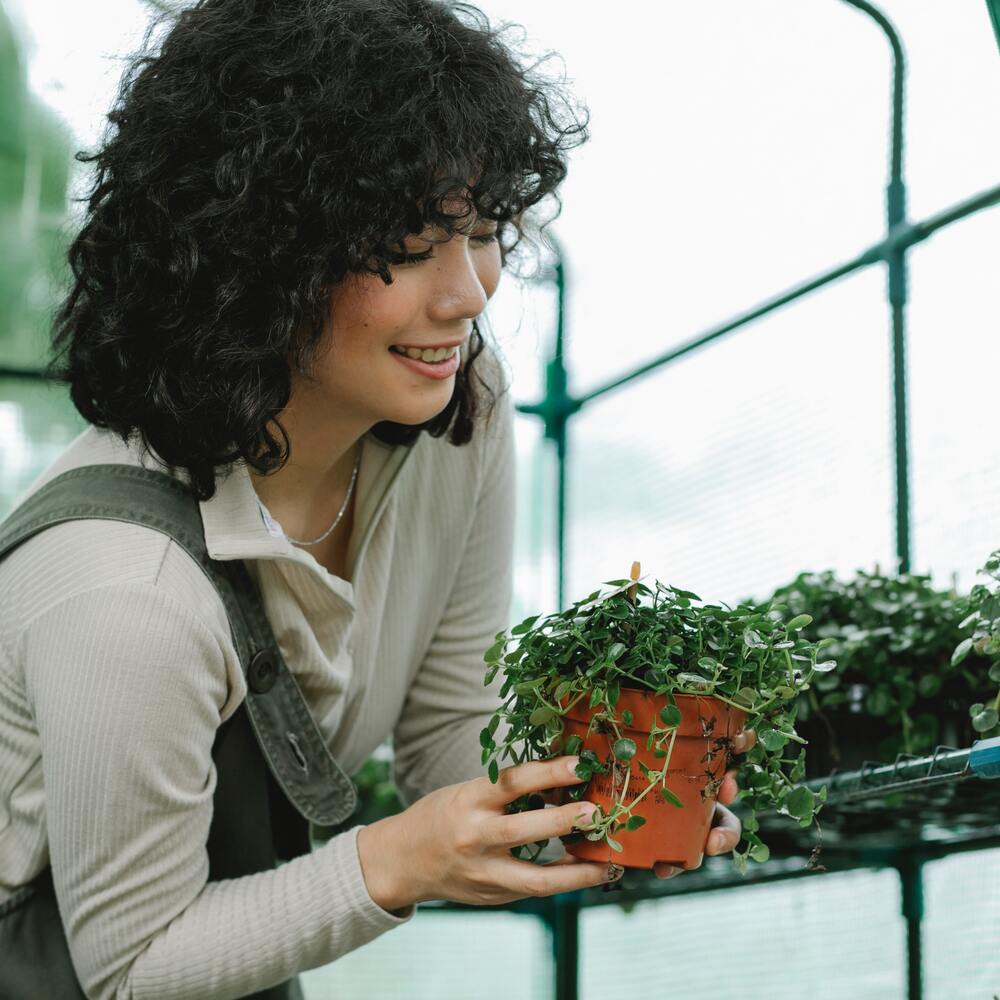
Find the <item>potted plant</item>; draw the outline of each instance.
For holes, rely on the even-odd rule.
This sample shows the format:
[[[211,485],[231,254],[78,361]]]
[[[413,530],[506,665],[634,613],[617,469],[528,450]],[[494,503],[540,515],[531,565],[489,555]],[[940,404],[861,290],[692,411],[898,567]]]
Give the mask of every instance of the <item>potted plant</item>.
[[[951,662],[957,667],[963,665],[973,653],[990,659],[983,678],[981,670],[977,670],[975,680],[977,692],[989,692],[986,702],[974,701],[969,707],[969,721],[977,737],[984,738],[1000,735],[1000,549],[990,555],[980,573],[990,577],[991,583],[974,585],[966,603],[967,615],[959,626],[969,632],[956,647]]]
[[[953,590],[935,589],[928,575],[885,576],[877,568],[842,581],[832,571],[804,573],[774,593],[771,600],[795,614],[808,607],[818,622],[804,631],[805,636],[829,642],[828,654],[837,661],[837,669],[820,677],[801,697],[797,715],[799,732],[810,742],[809,775],[816,776],[860,767],[866,760],[893,761],[898,753],[921,754],[932,752],[936,745],[966,746],[972,738],[968,709],[972,693],[981,690],[989,663],[966,648],[964,654],[953,655],[963,635],[962,619],[968,612],[968,601]]]
[[[805,641],[799,633],[811,620],[805,613],[789,619],[771,606],[703,604],[696,594],[656,582],[652,588],[636,581],[637,563],[631,580],[610,581],[611,592],[596,591],[557,614],[530,617],[498,636],[485,655],[487,685],[502,671],[501,705],[481,734],[484,761],[494,782],[503,761],[517,763],[562,754],[579,754],[578,776],[588,781],[571,792],[598,805],[585,831],[566,846],[576,856],[645,869],[659,860],[681,868],[695,867],[701,859],[721,779],[731,759],[732,737],[743,727],[757,731],[757,743],[747,757],[745,849],[733,852],[741,870],[749,860],[766,861],[769,851],[758,835],[757,813],[768,808],[786,814],[809,827],[823,797],[795,783],[802,773],[801,738],[794,729],[795,699],[835,663],[817,661],[822,644]],[[512,810],[540,807],[540,796],[512,803]],[[545,842],[523,847],[519,856],[535,859]]]

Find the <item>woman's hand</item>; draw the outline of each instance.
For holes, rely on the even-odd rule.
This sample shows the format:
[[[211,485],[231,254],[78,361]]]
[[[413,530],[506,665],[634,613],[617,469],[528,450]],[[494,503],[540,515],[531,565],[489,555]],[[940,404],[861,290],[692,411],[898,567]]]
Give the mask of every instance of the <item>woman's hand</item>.
[[[741,838],[742,828],[740,820],[725,806],[734,800],[739,791],[736,781],[736,769],[727,771],[718,794],[712,826],[704,852],[710,856],[724,854],[736,848]],[[752,730],[743,732],[733,737],[732,754],[737,755],[745,753],[751,749],[756,742],[756,733]],[[654,866],[654,873],[661,879],[669,878],[687,870],[662,863]]]
[[[502,769],[496,785],[484,777],[445,787],[426,795],[403,812],[360,829],[358,836],[358,852],[368,892],[376,903],[388,911],[402,910],[419,901],[438,899],[475,904],[499,904],[531,896],[538,897],[590,887],[609,881],[609,866],[568,857],[543,865],[517,860],[509,853],[513,847],[567,834],[588,821],[594,804],[574,801],[552,808],[505,814],[507,804],[525,794],[580,784],[575,770],[579,758],[564,756]]]

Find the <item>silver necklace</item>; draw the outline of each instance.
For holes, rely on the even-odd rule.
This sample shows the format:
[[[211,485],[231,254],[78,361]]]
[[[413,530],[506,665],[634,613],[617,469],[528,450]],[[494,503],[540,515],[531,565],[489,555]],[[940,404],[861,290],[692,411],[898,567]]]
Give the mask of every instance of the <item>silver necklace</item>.
[[[342,505],[332,524],[324,533],[311,541],[299,540],[286,536],[291,543],[300,546],[313,546],[325,540],[335,529],[342,519],[352,496],[359,469],[362,449],[359,445],[348,490]]]

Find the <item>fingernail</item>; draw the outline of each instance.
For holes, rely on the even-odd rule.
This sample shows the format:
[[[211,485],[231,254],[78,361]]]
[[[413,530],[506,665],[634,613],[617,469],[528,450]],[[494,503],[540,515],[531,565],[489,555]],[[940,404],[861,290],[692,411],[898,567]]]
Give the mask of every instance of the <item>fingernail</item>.
[[[611,882],[619,879],[623,876],[625,868],[621,866],[609,862],[607,872],[607,880]]]
[[[579,756],[572,756],[567,759],[567,765],[569,772],[575,776],[576,774],[576,769],[579,764]]]

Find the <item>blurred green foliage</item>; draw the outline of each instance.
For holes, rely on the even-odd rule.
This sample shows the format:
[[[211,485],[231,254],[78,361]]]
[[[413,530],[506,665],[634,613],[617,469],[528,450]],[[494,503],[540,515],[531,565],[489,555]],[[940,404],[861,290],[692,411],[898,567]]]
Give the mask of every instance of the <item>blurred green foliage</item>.
[[[67,225],[67,191],[72,159],[72,137],[68,128],[27,89],[25,69],[10,20],[0,5],[0,364],[12,367],[38,367],[44,359],[51,313],[63,281]]]
[[[0,3],[0,368],[38,370],[45,362],[52,315],[66,278],[65,250],[70,229],[67,194],[72,164],[73,139],[70,130],[27,87],[25,68],[11,22]],[[84,425],[63,388],[24,378],[0,378],[0,517],[16,497]]]

